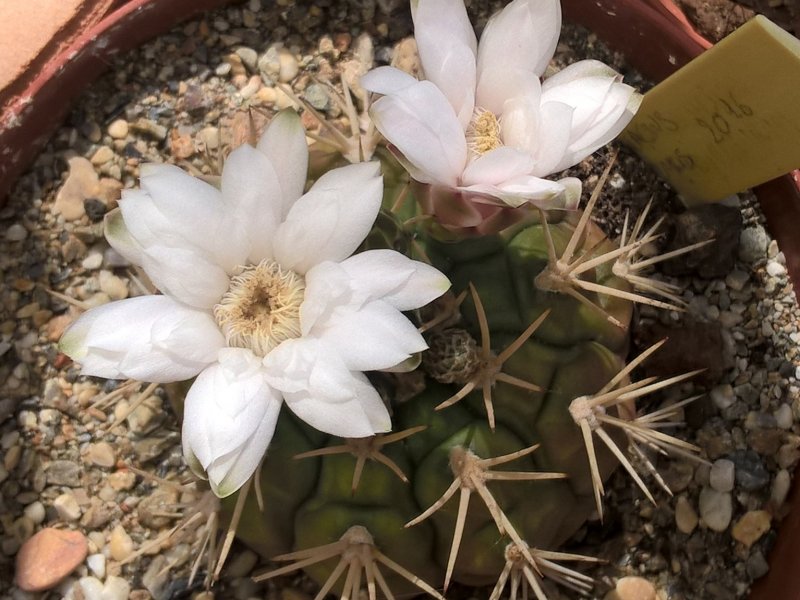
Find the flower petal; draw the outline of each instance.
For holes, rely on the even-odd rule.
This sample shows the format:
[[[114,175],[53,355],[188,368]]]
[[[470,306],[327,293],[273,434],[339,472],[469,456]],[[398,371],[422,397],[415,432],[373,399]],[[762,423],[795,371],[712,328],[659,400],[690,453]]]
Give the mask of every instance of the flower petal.
[[[281,395],[266,383],[260,361],[248,349],[228,348],[219,352],[220,362],[210,366],[199,375],[186,396],[183,429],[184,454],[195,457],[207,474],[214,493],[222,498],[238,490],[254,472],[265,452],[273,435],[281,404]]]
[[[383,66],[371,70],[360,78],[360,84],[362,88],[368,91],[384,95],[395,94],[412,85],[419,81],[409,74],[399,69],[388,66]]]
[[[560,162],[556,169],[565,168],[583,158],[606,143],[622,130],[638,108],[635,89],[619,82],[620,76],[610,68],[597,61],[581,61],[566,68],[546,81],[543,86],[542,103],[555,102],[565,104],[574,108],[568,152],[572,163],[565,159]]]
[[[542,177],[552,173],[565,155],[570,140],[572,117],[574,110],[571,106],[558,102],[550,102],[534,107],[523,101],[511,100],[506,105],[507,110],[504,115],[503,126],[504,136],[512,139],[506,142],[519,148],[525,148],[534,161],[534,167],[530,173],[537,176]]]
[[[423,306],[445,292],[450,286],[449,280],[438,270],[426,264],[412,260],[393,250],[383,249],[365,251],[352,256],[339,264],[328,261],[316,265],[306,273],[305,280],[306,286],[305,297],[300,309],[302,335],[309,335],[316,326],[324,327],[335,318],[335,311],[344,308],[352,312],[358,310],[368,302],[382,300],[398,310],[410,310]]]
[[[207,256],[190,249],[159,246],[149,246],[143,254],[141,265],[155,286],[162,292],[187,305],[201,309],[210,309],[217,303],[228,288],[229,278],[221,268],[209,261]]]
[[[298,114],[293,109],[284,109],[273,118],[258,143],[257,149],[265,154],[274,168],[279,180],[283,199],[281,216],[285,217],[293,203],[302,195],[305,187],[308,168],[308,147],[306,141],[305,132]]]
[[[506,102],[515,98],[527,98],[533,105],[538,105],[541,92],[541,84],[538,76],[529,70],[508,66],[503,66],[482,73],[479,81],[476,102],[479,107],[489,110],[504,119],[507,111]]]
[[[130,262],[141,267],[143,260],[143,250],[141,245],[135,240],[126,227],[122,214],[121,209],[118,207],[105,214],[104,221],[104,234],[111,247]]]
[[[388,412],[379,395],[363,374],[349,371],[334,350],[316,338],[308,337],[285,341],[266,356],[264,362],[268,382],[277,389],[281,390],[288,406],[301,419],[321,431],[343,437],[363,437],[391,429],[391,422]]]
[[[351,279],[351,286],[355,294],[362,295],[369,300],[381,299],[400,311],[407,311],[422,307],[445,293],[451,286],[449,279],[438,270],[427,264],[413,260],[396,251],[380,249],[367,251],[356,254],[339,264]]]
[[[477,184],[459,189],[465,192],[483,195],[499,199],[509,206],[516,208],[529,202],[544,209],[557,208],[562,208],[565,201],[563,195],[565,191],[564,187],[561,183],[532,176],[522,176],[505,182],[500,185]]]
[[[354,438],[366,437],[391,430],[391,418],[385,405],[377,392],[362,373],[353,373],[351,383],[352,397],[344,402],[334,403],[328,402],[324,396],[316,395],[306,391],[284,394],[285,400],[290,409],[302,420],[321,431],[341,437]]]
[[[414,23],[414,35],[426,79],[430,81],[440,89],[451,105],[462,127],[466,129],[472,116],[474,107],[476,78],[476,38],[465,8],[463,0],[416,0],[411,3],[412,16]]]
[[[429,81],[422,81],[391,95],[380,98],[371,107],[370,114],[376,127],[418,171],[416,178],[425,183],[439,183],[454,186],[465,165],[467,157],[467,146],[463,128],[451,106],[441,91]]]
[[[148,164],[141,167],[141,191],[124,191],[120,204],[127,226],[136,239],[146,247],[149,241],[139,236],[140,227],[131,211],[126,209],[124,200],[132,194],[149,196],[152,203],[151,209],[143,217],[158,243],[202,249],[210,255],[214,262],[230,273],[237,266],[243,263],[247,248],[237,221],[223,203],[219,190],[173,165],[159,164]],[[167,235],[170,240],[167,244],[164,240]],[[137,206],[146,205],[142,201]]]
[[[559,0],[515,0],[489,20],[482,34],[478,51],[478,103],[483,107],[482,99],[490,93],[489,84],[491,79],[485,76],[493,71],[508,69],[517,69],[527,71],[539,76],[543,74],[555,50],[561,27],[561,9]]]
[[[609,117],[605,123],[599,123],[595,125],[592,135],[600,137],[587,136],[585,141],[573,142],[567,150],[559,164],[554,167],[553,172],[564,169],[579,162],[596,150],[606,145],[618,136],[635,115],[641,103],[643,96],[635,91],[631,96],[624,111],[612,122],[613,117]]]
[[[462,177],[462,186],[468,186],[479,184],[498,185],[510,179],[529,174],[534,166],[534,160],[529,154],[508,146],[502,146],[480,156],[467,165]]]
[[[158,289],[180,301],[196,308],[209,308],[215,304],[227,288],[228,280],[225,266],[221,265],[213,247],[220,245],[220,234],[225,240],[232,236],[231,247],[236,246],[236,240],[243,240],[242,235],[229,233],[235,230],[235,226],[222,227],[231,235],[223,235],[219,231],[206,241],[187,239],[184,223],[178,226],[166,218],[149,194],[141,190],[133,190],[124,194],[119,204],[123,222],[114,217],[110,219],[109,242],[125,256],[133,260],[143,268]],[[232,219],[220,212],[218,218],[231,224]],[[242,244],[242,256],[234,257],[242,262],[246,253],[246,246]],[[180,220],[188,222],[193,220],[183,215]],[[198,222],[200,229],[210,229],[202,223]],[[188,232],[192,237],[196,232]]]
[[[226,343],[210,314],[186,307],[165,296],[144,296],[111,303],[92,309],[80,316],[63,334],[59,346],[64,353],[82,364],[82,372],[87,375],[109,378],[127,378],[160,383],[179,381],[191,378],[217,359],[217,353]]]
[[[314,265],[327,260],[338,262],[351,255],[366,237],[375,221],[382,200],[383,182],[379,172],[379,162],[369,162],[350,165],[329,171],[317,180],[311,189],[294,204],[284,222],[278,227],[273,246],[275,260],[284,268],[304,274]]]
[[[415,326],[398,310],[382,300],[375,300],[358,308],[340,307],[327,322],[320,322],[312,329],[311,334],[327,344],[340,358],[350,371],[361,371],[387,369],[405,361],[415,353],[427,349],[427,345]]]
[[[272,256],[272,238],[283,216],[283,194],[278,176],[272,164],[265,154],[246,144],[234,150],[226,160],[222,174],[221,185],[223,199],[233,213],[240,221],[249,241],[248,250],[248,257],[251,263],[257,263]]]

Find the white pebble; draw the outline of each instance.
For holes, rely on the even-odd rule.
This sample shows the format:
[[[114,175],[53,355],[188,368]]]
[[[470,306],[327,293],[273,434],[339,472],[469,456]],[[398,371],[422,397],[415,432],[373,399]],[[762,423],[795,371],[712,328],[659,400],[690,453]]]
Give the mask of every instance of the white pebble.
[[[776,475],[772,486],[771,495],[771,499],[775,504],[777,506],[782,506],[786,499],[790,490],[791,484],[791,477],[788,471],[782,468]]]
[[[61,519],[65,521],[73,521],[78,519],[81,515],[81,509],[75,497],[70,493],[65,493],[60,495],[54,500],[53,505]]]
[[[731,461],[726,459],[719,459],[712,464],[709,475],[709,483],[712,488],[719,492],[729,492],[733,489],[734,483],[735,464]]]
[[[101,553],[96,553],[88,556],[86,560],[88,566],[91,572],[99,579],[104,579],[106,571],[106,557]]]
[[[769,275],[773,277],[778,277],[782,276],[786,274],[786,269],[783,265],[776,261],[770,260],[767,264],[766,270]]]
[[[725,531],[730,523],[733,509],[731,493],[719,492],[710,488],[704,488],[701,492],[699,498],[699,508],[701,517],[706,526],[715,531],[720,532]]]
[[[725,384],[714,387],[710,392],[710,396],[716,407],[723,411],[728,408],[735,402],[735,395],[732,386],[729,384]]]
[[[7,228],[5,235],[7,240],[12,242],[25,240],[29,232],[20,224],[16,223]]]
[[[102,591],[102,600],[127,600],[130,593],[130,586],[127,581],[120,577],[116,576],[110,575],[106,581]]]
[[[94,270],[98,269],[102,266],[103,256],[102,252],[90,252],[83,260],[81,264],[82,267],[87,270]]]
[[[297,74],[299,70],[299,64],[293,53],[285,49],[280,49],[278,54],[279,62],[279,81],[285,83],[290,82]]]
[[[24,508],[24,513],[33,523],[38,524],[42,523],[45,518],[45,509],[43,504],[39,501],[35,501]]]
[[[103,583],[95,577],[90,577],[82,577],[78,582],[85,600],[103,600],[102,594],[103,590]]]
[[[793,416],[791,406],[788,404],[782,404],[776,411],[774,414],[777,426],[782,429],[787,430],[791,428],[793,424]]]
[[[100,270],[98,277],[100,290],[108,295],[113,300],[120,300],[128,297],[128,290],[127,283],[119,277],[107,270]]]

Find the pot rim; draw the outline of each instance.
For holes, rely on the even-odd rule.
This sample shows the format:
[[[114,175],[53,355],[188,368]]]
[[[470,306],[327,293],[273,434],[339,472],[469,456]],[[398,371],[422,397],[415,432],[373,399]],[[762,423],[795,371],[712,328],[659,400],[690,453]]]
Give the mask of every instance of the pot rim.
[[[112,11],[45,62],[38,73],[29,80],[24,90],[0,108],[0,207],[18,179],[44,147],[82,90],[106,70],[113,57],[165,32],[178,23],[195,15],[231,3],[236,0],[114,0]],[[652,79],[661,80],[710,47],[711,43],[696,32],[673,0],[561,0],[565,17],[591,29],[612,46],[624,53],[633,66]],[[754,188],[768,222],[768,228],[786,256],[789,274],[793,281],[800,281],[800,236],[795,234],[800,218],[800,171],[795,171]],[[800,591],[786,586],[789,581],[800,581],[794,576],[800,556],[800,486],[794,478],[788,507],[795,507],[781,523],[776,543],[770,555],[770,572],[754,584],[749,600],[800,600]]]

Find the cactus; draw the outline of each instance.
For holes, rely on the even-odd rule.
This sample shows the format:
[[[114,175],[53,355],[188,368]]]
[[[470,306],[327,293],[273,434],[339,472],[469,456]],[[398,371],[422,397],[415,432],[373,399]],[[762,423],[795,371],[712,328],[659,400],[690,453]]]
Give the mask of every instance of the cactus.
[[[372,378],[392,410],[394,432],[365,439],[342,440],[321,435],[284,410],[257,480],[258,492],[225,500],[229,513],[237,503],[242,507],[237,536],[266,558],[292,561],[262,576],[264,580],[302,567],[327,592],[344,579],[342,597],[352,598],[364,580],[371,594],[390,588],[395,595],[423,591],[438,597],[433,587],[452,580],[473,586],[498,582],[495,598],[508,578],[527,578],[535,593],[542,574],[578,590],[588,590],[587,578],[556,564],[553,559],[589,560],[551,551],[567,540],[599,505],[603,482],[617,466],[621,431],[597,434],[612,443],[592,448],[587,461],[586,411],[578,415],[575,402],[627,382],[627,375],[643,358],[624,369],[635,292],[628,282],[614,273],[615,258],[633,255],[642,238],[620,249],[580,212],[526,212],[523,219],[492,235],[474,237],[443,230],[420,215],[409,185],[388,153],[381,153],[386,189],[384,208],[367,243],[373,247],[386,245],[431,262],[453,281],[452,295],[416,315],[431,348],[423,354],[422,367],[410,373],[376,374]],[[585,287],[577,291],[553,284],[555,267],[574,264]],[[629,403],[612,407],[629,388],[622,387],[602,415],[632,420]]]

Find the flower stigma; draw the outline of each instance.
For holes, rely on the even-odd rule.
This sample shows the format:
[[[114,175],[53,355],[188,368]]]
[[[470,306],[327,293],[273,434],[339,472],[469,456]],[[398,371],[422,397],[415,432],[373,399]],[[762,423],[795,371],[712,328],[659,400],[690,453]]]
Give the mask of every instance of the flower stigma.
[[[241,272],[231,278],[229,289],[214,308],[214,316],[224,335],[229,346],[249,349],[255,354],[263,357],[284,340],[301,337],[300,307],[304,299],[305,289],[304,278],[291,270],[283,270],[279,264],[271,260],[263,260],[257,265],[243,267]]]
[[[497,116],[492,112],[488,110],[480,108],[476,108],[466,131],[466,138],[468,147],[475,155],[480,156],[495,149],[504,145],[501,136],[500,124]]]

